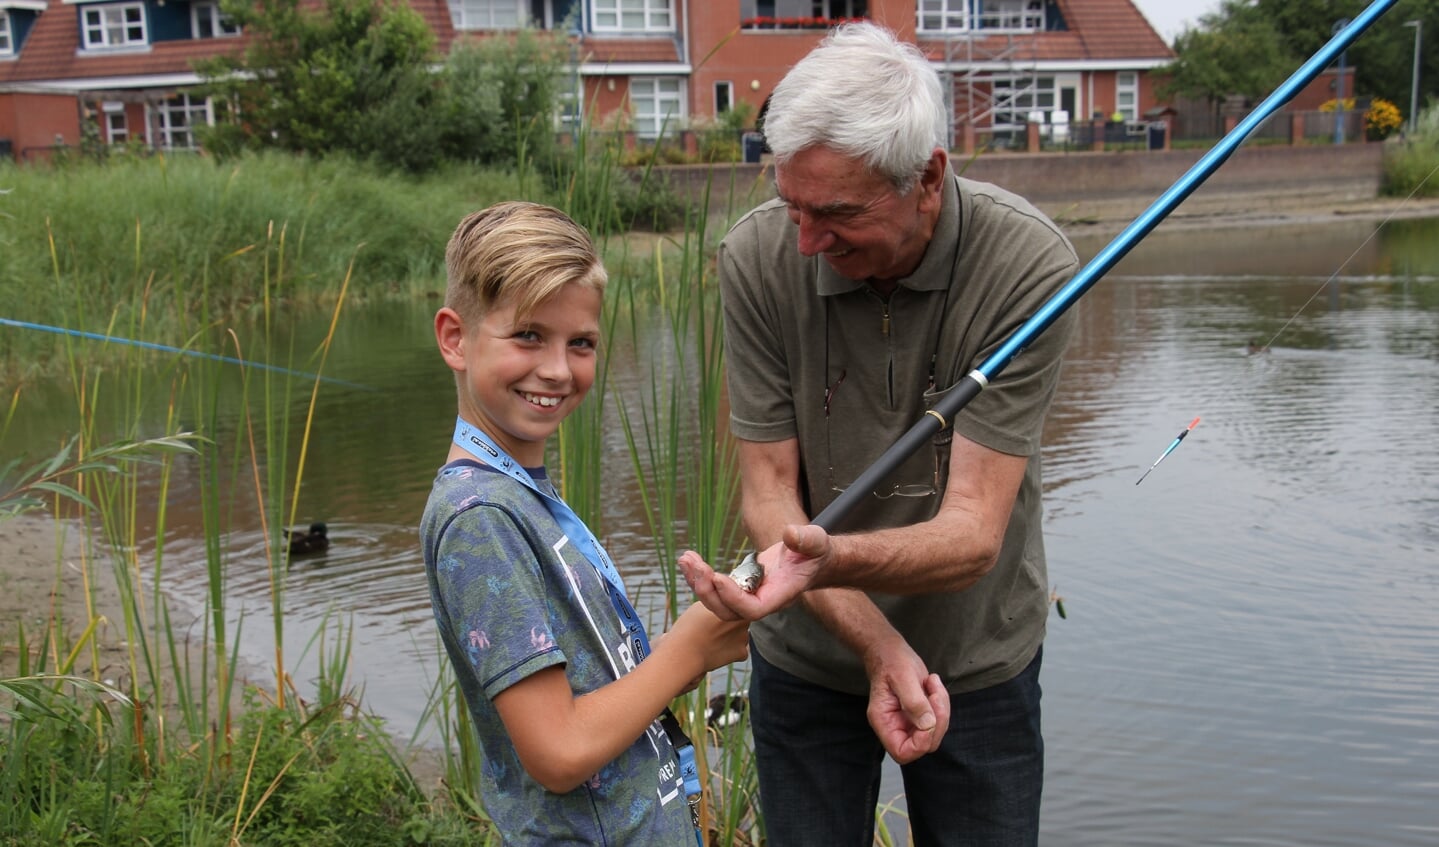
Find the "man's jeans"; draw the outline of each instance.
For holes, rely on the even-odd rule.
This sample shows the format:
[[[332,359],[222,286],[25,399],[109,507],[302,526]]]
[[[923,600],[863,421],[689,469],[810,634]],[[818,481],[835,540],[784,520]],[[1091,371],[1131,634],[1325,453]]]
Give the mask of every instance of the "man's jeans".
[[[760,800],[768,841],[774,847],[871,845],[884,751],[866,718],[867,697],[844,694],[806,682],[769,664],[751,643],[750,705],[760,784]],[[990,688],[953,696],[949,729],[940,749],[901,768],[912,840],[919,845],[1037,845],[1043,774],[1043,742],[1040,729],[1040,652],[1017,677]]]

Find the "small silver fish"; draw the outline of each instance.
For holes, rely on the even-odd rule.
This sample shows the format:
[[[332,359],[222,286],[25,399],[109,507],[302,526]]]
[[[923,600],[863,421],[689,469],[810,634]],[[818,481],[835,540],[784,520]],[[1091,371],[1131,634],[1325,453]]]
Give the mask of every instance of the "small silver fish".
[[[754,593],[760,585],[764,577],[764,568],[757,560],[755,553],[748,553],[738,566],[731,571],[730,576],[738,584],[740,588],[749,593]]]

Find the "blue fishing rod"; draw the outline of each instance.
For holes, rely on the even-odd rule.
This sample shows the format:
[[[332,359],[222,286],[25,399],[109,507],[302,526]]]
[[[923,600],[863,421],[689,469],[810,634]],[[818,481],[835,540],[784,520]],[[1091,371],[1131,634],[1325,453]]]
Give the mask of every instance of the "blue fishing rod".
[[[935,405],[811,522],[829,531],[895,469],[940,430],[951,425],[956,415],[994,379],[1003,369],[1058,318],[1217,169],[1246,140],[1249,135],[1323,71],[1398,0],[1375,0],[1308,60],[1117,236],[1007,339],[998,350],[941,397]]]

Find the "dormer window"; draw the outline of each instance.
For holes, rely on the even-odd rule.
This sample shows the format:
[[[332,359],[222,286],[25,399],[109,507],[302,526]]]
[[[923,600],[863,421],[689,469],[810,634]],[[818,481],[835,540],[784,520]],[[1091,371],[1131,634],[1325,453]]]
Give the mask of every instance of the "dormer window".
[[[674,19],[670,0],[593,0],[591,9],[593,28],[596,32],[674,32]]]
[[[519,0],[450,0],[449,6],[453,25],[458,30],[511,30],[520,28],[526,21],[527,17]]]
[[[148,43],[146,31],[145,12],[143,3],[118,3],[83,7],[81,11],[84,48],[91,49],[144,46]]]
[[[14,37],[8,9],[0,8],[0,56],[7,56],[14,54]]]
[[[241,28],[222,12],[218,2],[197,2],[191,6],[192,38],[202,39],[239,36]]]

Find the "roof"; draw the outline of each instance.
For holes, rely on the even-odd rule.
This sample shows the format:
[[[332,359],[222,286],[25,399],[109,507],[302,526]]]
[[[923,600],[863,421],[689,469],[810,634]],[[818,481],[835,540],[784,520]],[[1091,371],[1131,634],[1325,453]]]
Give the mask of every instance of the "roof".
[[[635,38],[597,36],[587,33],[580,45],[581,61],[594,64],[671,63],[681,62],[678,46],[672,38],[662,37]]]
[[[249,41],[246,37],[177,40],[153,42],[145,49],[133,50],[81,51],[79,25],[74,6],[61,0],[48,0],[47,7],[36,19],[19,53],[14,59],[0,62],[0,83],[25,82],[60,82],[115,77],[131,80],[138,77],[184,75],[194,74],[192,61],[214,56],[239,53]],[[438,49],[446,51],[455,36],[446,0],[409,0],[410,4],[436,35]],[[320,6],[318,0],[301,0],[305,5]]]
[[[1132,61],[1152,64],[1155,60],[1170,61],[1176,56],[1131,0],[1055,0],[1067,25],[1068,30],[982,36],[973,39],[973,56],[1002,56],[1023,62],[1117,62]],[[959,58],[952,48],[953,43],[926,37],[922,32],[919,37],[933,59],[942,61],[947,53]]]

